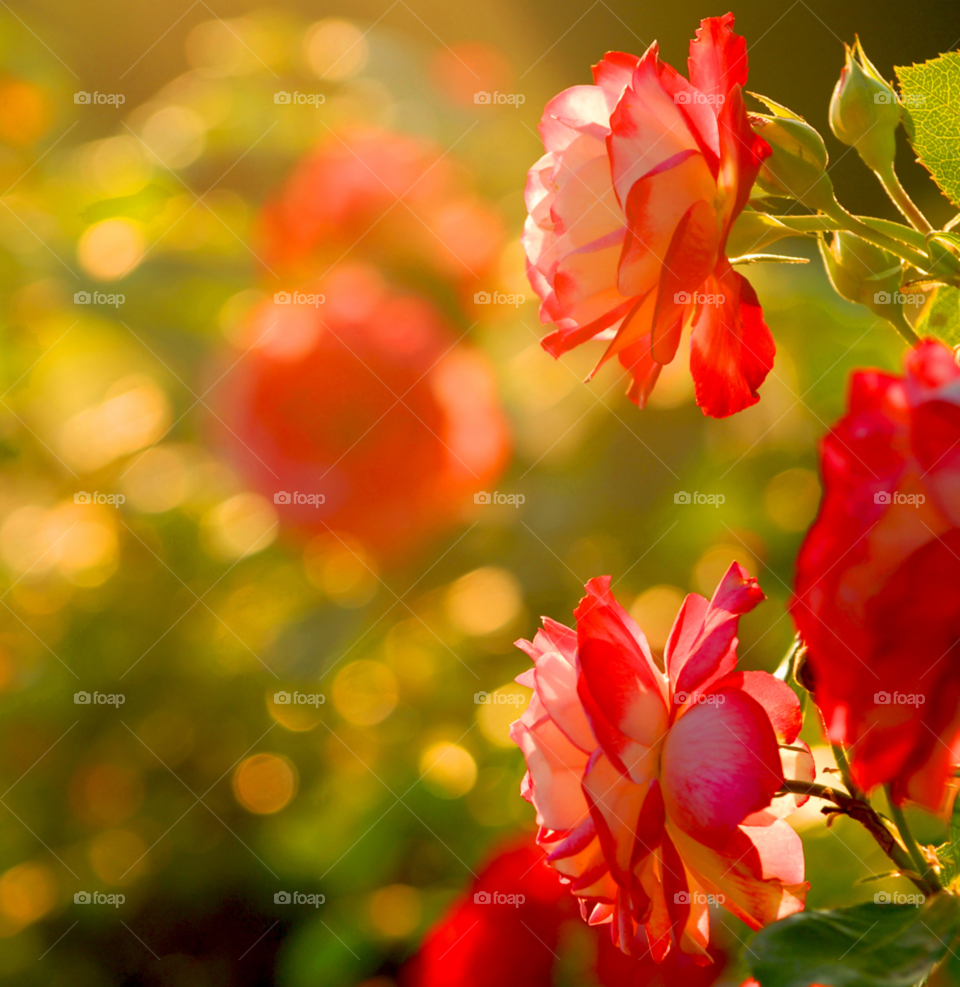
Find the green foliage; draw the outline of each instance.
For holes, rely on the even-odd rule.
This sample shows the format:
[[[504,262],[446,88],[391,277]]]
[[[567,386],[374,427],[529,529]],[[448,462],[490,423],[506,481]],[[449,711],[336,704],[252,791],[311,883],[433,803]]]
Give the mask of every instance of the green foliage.
[[[916,331],[921,337],[934,336],[952,347],[960,344],[960,290],[947,284],[936,288],[927,300],[915,326]]]
[[[946,955],[949,943],[956,934],[960,917],[957,899],[949,895],[939,895],[926,901],[922,906],[868,903],[844,909],[798,913],[761,931],[751,944],[754,975],[762,987],[808,987],[812,984],[828,984],[832,987],[912,987],[924,979]]]
[[[955,206],[960,207],[960,121],[956,109],[960,101],[960,53],[950,52],[919,65],[897,67],[896,71],[907,113],[907,126],[911,141],[920,161],[930,172],[939,187]]]

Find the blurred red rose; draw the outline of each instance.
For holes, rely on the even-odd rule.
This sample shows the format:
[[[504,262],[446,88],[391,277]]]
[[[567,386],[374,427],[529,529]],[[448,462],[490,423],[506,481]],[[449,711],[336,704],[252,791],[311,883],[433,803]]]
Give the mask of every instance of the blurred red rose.
[[[576,907],[554,871],[544,865],[545,855],[530,838],[501,850],[483,867],[468,891],[427,934],[420,950],[405,970],[400,982],[406,987],[550,987],[552,980],[561,923],[576,916]],[[522,903],[494,900],[494,896],[523,896]]]
[[[455,903],[428,933],[418,953],[404,969],[399,980],[403,987],[549,987],[554,983],[559,951],[563,949],[560,932],[562,923],[578,919],[575,903],[552,870],[545,866],[545,854],[530,837],[500,848],[482,869],[465,897]],[[625,956],[612,942],[606,926],[589,930],[596,940],[595,977],[603,987],[706,987],[716,979],[725,964],[724,954],[711,950],[716,965],[700,967],[688,957],[678,954],[657,965],[650,956],[639,960]],[[494,902],[493,895],[524,895],[521,906]]]
[[[490,486],[508,461],[508,429],[499,406],[492,372],[482,354],[461,342],[427,301],[390,291],[371,267],[343,267],[325,282],[293,295],[291,302],[265,302],[253,311],[244,328],[249,349],[224,376],[217,412],[226,427],[226,437],[239,471],[252,486],[273,500],[283,520],[306,529],[345,532],[380,554],[396,551],[455,521],[472,494]]]
[[[853,374],[847,412],[823,441],[821,450],[824,494],[820,512],[799,553],[792,613],[807,646],[813,687],[831,740],[850,747],[854,779],[865,789],[889,782],[897,802],[908,798],[934,809],[942,807],[947,779],[960,760],[960,472],[960,370],[951,351],[938,342],[925,341],[907,353],[902,378],[876,369]]]
[[[499,256],[506,231],[497,209],[475,196],[467,170],[433,142],[422,138],[369,127],[354,127],[329,134],[297,167],[273,199],[264,207],[260,221],[260,249],[267,265],[315,271],[317,254],[326,253],[330,265],[348,250],[388,266],[425,267],[447,277],[462,280],[478,278]]]
[[[698,404],[707,415],[725,417],[759,401],[757,390],[772,367],[775,347],[752,285],[733,270],[725,254],[728,231],[744,207],[769,145],[751,130],[741,92],[747,78],[746,41],[732,32],[733,16],[705,19],[690,46],[689,81],[659,60],[656,42],[641,57],[611,52],[594,68],[595,85],[569,88],[547,104],[539,130],[547,152],[530,170],[526,188],[528,216],[523,238],[531,283],[542,299],[541,320],[558,326],[542,343],[555,357],[593,338],[609,342],[600,364],[616,354],[632,376],[629,397],[643,408],[664,364],[674,360],[684,327],[691,324],[690,363]]]

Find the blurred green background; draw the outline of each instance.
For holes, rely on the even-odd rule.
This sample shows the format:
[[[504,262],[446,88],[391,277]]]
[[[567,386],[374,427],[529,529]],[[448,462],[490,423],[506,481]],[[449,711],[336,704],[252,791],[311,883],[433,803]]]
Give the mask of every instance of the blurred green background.
[[[610,48],[639,52],[656,37],[664,58],[680,69],[699,18],[725,12],[692,4],[558,3],[419,4],[70,4],[39,1],[0,12],[0,303],[3,315],[0,471],[0,982],[13,985],[216,984],[387,986],[428,927],[471,878],[471,869],[501,836],[533,827],[531,808],[517,795],[524,762],[505,736],[515,705],[475,705],[477,690],[524,694],[510,680],[528,665],[511,641],[532,635],[542,613],[568,624],[586,579],[610,572],[616,593],[660,650],[684,592],[710,593],[733,557],[758,576],[769,600],[740,624],[744,667],[774,669],[793,636],[785,610],[796,549],[817,508],[816,440],[840,412],[849,369],[870,364],[896,369],[902,348],[893,329],[833,294],[818,263],[749,271],[778,344],[777,362],[755,407],[725,422],[703,418],[681,360],[664,374],[647,411],[631,406],[614,367],[583,384],[597,352],[576,352],[557,364],[539,349],[540,324],[519,251],[524,173],[542,151],[535,131],[543,103],[562,88],[589,80],[589,65]],[[398,287],[424,295],[491,360],[513,435],[513,460],[495,489],[525,496],[523,507],[465,505],[457,522],[398,558],[336,552],[287,527],[266,547],[252,552],[223,506],[249,489],[217,444],[203,396],[254,297],[281,287],[255,258],[258,210],[303,154],[334,130],[358,123],[420,135],[451,151],[506,232],[482,287],[527,295],[520,308],[475,306],[464,284],[409,263],[399,242],[375,260]],[[881,71],[953,48],[960,37],[960,9],[940,3],[747,3],[734,11],[750,45],[751,87],[804,114],[828,139],[838,197],[852,211],[895,218],[877,183],[826,130],[827,101],[855,31]],[[813,906],[866,899],[876,888],[852,883],[886,867],[878,850],[846,819],[827,830],[814,809],[802,815]],[[451,50],[485,69],[501,91],[525,94],[524,106],[488,108],[453,98]],[[904,150],[903,183],[935,223],[947,219],[950,207]],[[270,97],[280,87],[326,94],[324,108],[283,115]],[[326,696],[317,710],[288,710],[271,699],[279,687]],[[71,296],[80,288],[125,294],[123,307],[75,308]],[[124,491],[123,508],[74,505],[76,490]],[[124,105],[76,106],[72,92],[124,93]],[[322,907],[275,905],[280,890],[325,895]],[[722,507],[675,504],[678,491],[724,494]],[[82,890],[126,896],[121,907],[75,905]],[[339,43],[364,35],[349,60],[320,80]],[[124,695],[123,705],[75,705],[77,690]],[[168,168],[138,150],[145,133],[163,151]],[[364,242],[342,248],[369,261]],[[731,919],[728,943],[746,935]],[[208,207],[188,208],[209,188]]]

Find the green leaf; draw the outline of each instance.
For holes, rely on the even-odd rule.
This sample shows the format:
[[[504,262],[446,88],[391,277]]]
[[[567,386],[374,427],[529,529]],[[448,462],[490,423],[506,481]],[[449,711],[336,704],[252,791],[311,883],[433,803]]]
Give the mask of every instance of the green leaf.
[[[829,911],[808,911],[795,914],[762,930],[749,945],[754,976],[763,987],[808,987],[812,984],[823,984],[832,987],[912,987],[924,979],[944,956],[960,924],[960,904],[955,896],[940,893],[920,906],[870,903]]]
[[[907,111],[908,135],[921,163],[928,169],[939,187],[955,206],[960,206],[960,52],[951,52],[921,64],[895,68],[900,85],[904,106]]]
[[[931,292],[914,325],[915,330],[920,337],[933,336],[952,348],[960,344],[960,291],[956,287],[941,285]]]
[[[937,856],[941,863],[942,867],[940,878],[944,886],[949,886],[960,874],[960,798],[954,802],[949,828],[947,842],[936,848]]]

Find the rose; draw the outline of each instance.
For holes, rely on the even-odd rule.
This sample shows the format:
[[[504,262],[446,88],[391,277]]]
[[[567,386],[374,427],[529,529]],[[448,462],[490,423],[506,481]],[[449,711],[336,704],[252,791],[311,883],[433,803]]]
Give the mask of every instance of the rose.
[[[609,53],[594,69],[595,85],[570,88],[547,103],[540,127],[547,153],[530,169],[526,188],[527,218],[523,238],[531,284],[542,299],[540,318],[558,327],[543,340],[543,347],[555,357],[595,337],[610,340],[600,364],[616,354],[633,378],[628,395],[642,408],[664,364],[674,360],[684,328],[690,325],[690,362],[698,404],[708,416],[724,417],[759,401],[757,390],[772,366],[775,347],[750,282],[734,272],[724,252],[729,227],[742,211],[769,145],[752,131],[740,92],[748,73],[745,41],[732,32],[733,16],[704,20],[690,48],[690,82],[659,60],[656,43],[641,58],[621,53]],[[697,302],[703,294],[715,296],[716,305]]]
[[[342,548],[341,533],[350,536],[379,556],[396,553],[455,520],[478,487],[494,486],[508,456],[507,430],[489,365],[477,351],[458,340],[436,310],[424,300],[391,292],[371,267],[343,264],[322,285],[327,300],[322,309],[265,302],[251,313],[238,339],[246,354],[224,377],[216,396],[218,417],[224,424],[220,437],[245,480],[271,500],[283,523],[324,534]],[[323,510],[289,493],[323,485]]]
[[[907,353],[903,377],[876,370],[858,372],[852,376],[847,412],[823,441],[821,455],[824,495],[819,514],[799,553],[793,616],[806,643],[811,683],[832,741],[850,747],[854,779],[865,789],[889,782],[897,802],[908,798],[934,809],[941,807],[960,735],[960,654],[955,646],[960,632],[960,371],[950,349],[929,339]],[[923,706],[873,702],[875,694],[927,695]],[[876,497],[876,493],[898,490],[898,496]]]
[[[755,929],[802,908],[806,890],[800,840],[783,818],[804,800],[791,795],[775,797],[785,777],[813,781],[813,758],[798,737],[802,717],[794,691],[766,672],[735,672],[738,619],[764,598],[756,581],[734,562],[710,601],[690,594],[678,616],[665,649],[665,674],[655,666],[643,633],[610,593],[609,576],[591,581],[576,613],[576,632],[547,618],[532,642],[518,642],[536,665],[516,680],[535,691],[527,710],[511,727],[511,736],[524,753],[528,770],[520,791],[536,807],[540,842],[553,866],[572,887],[590,924],[612,923],[612,935],[624,952],[645,952],[643,925],[653,958],[661,961],[674,945],[704,961],[708,946],[707,894]],[[689,696],[683,705],[671,702],[678,692]],[[697,702],[705,694],[724,702]],[[674,897],[687,891],[690,901]]]
[[[351,125],[330,132],[296,165],[288,179],[270,198],[259,216],[257,253],[270,267],[299,272],[319,253],[324,271],[332,263],[326,253],[366,252],[368,257],[391,258],[407,267],[420,266],[475,287],[474,282],[498,262],[506,234],[500,211],[474,194],[468,174],[441,145],[420,137],[367,126]]]

